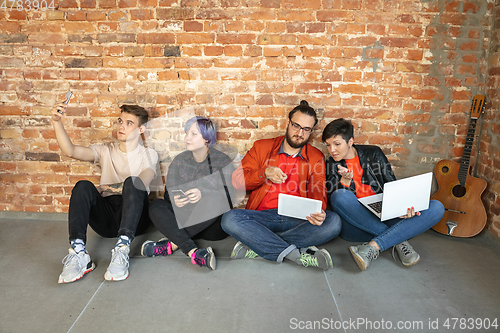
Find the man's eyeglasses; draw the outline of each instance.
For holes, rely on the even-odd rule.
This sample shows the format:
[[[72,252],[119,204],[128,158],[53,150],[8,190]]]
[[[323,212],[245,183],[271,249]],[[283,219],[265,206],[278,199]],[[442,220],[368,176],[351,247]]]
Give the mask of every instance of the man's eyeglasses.
[[[310,133],[314,130],[313,129],[312,127],[303,127],[296,123],[290,120],[290,123],[295,130],[298,131],[302,130],[306,133]]]

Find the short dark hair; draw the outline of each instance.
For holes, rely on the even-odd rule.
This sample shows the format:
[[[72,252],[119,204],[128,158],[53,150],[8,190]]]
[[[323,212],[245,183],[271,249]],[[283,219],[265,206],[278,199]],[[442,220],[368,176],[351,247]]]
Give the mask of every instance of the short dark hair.
[[[125,112],[136,116],[139,118],[139,126],[141,126],[148,122],[149,118],[148,112],[142,107],[141,107],[137,105],[120,105],[121,113]]]
[[[215,123],[211,119],[204,117],[196,116],[189,119],[186,123],[183,130],[187,133],[193,124],[196,123],[197,127],[203,138],[203,139],[207,141],[207,145],[210,147],[214,146],[216,142],[216,138],[217,132]]]
[[[293,115],[298,111],[299,111],[304,114],[308,115],[314,118],[315,122],[314,125],[315,127],[318,122],[317,115],[315,110],[311,107],[309,105],[307,101],[303,100],[302,100],[299,105],[295,107],[292,111],[290,111],[288,116],[290,121],[291,120]]]
[[[354,128],[350,120],[346,120],[343,118],[338,118],[327,125],[324,129],[322,135],[322,141],[324,142],[331,137],[339,135],[347,142],[353,137]]]

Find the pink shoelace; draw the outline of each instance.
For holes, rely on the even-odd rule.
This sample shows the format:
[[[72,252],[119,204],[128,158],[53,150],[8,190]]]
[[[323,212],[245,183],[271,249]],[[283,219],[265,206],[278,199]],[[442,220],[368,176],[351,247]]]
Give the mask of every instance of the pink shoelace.
[[[172,254],[172,249],[171,242],[169,241],[166,246],[156,247],[155,247],[153,251],[155,255],[163,255],[163,256]]]

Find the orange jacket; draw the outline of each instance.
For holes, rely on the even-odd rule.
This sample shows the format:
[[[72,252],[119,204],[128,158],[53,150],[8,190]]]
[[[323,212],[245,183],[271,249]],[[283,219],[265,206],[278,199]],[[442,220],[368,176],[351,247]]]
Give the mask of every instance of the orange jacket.
[[[256,210],[272,184],[265,176],[265,169],[268,167],[277,167],[279,160],[278,154],[284,135],[276,138],[259,140],[255,142],[253,146],[243,159],[238,169],[233,173],[232,180],[233,186],[240,190],[247,190],[252,191],[246,206],[247,209]],[[299,158],[299,186],[300,196],[320,200],[323,202],[322,209],[325,209],[327,201],[326,194],[326,183],[324,154],[316,148],[306,143],[302,150],[301,154],[305,159]]]

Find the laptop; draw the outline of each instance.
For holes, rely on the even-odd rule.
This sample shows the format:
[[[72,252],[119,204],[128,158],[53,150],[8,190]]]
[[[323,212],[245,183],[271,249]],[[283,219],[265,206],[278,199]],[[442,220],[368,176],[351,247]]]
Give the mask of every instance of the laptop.
[[[278,214],[280,215],[302,219],[307,220],[306,216],[309,216],[313,213],[317,213],[321,212],[322,208],[322,201],[313,199],[296,196],[280,193],[278,196]]]
[[[382,221],[406,215],[408,208],[414,207],[415,212],[425,210],[429,208],[429,204],[433,172],[427,173],[403,179],[385,183],[383,193],[378,194],[358,199],[358,201],[374,214]]]

